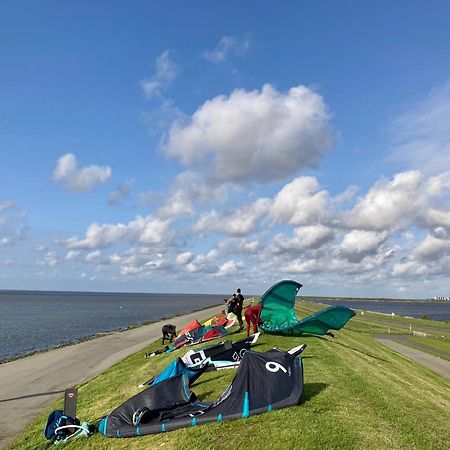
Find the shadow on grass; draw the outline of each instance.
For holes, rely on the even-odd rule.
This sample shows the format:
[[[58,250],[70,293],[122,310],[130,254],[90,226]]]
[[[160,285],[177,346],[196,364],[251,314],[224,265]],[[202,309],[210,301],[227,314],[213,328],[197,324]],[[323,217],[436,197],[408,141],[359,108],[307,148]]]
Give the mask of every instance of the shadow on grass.
[[[305,383],[304,386],[302,398],[301,403],[305,403],[309,401],[327,387],[328,385],[324,383]]]
[[[331,342],[333,344],[339,345],[352,350],[359,353],[370,357],[384,362],[389,363],[387,360],[373,355],[369,353],[364,352],[353,347],[347,345],[340,342],[334,341],[328,341]]]
[[[215,401],[217,397],[217,394],[211,401],[211,398],[215,392],[216,391],[210,390],[212,391],[203,392],[203,393],[198,395],[197,398],[200,402],[208,402]]]

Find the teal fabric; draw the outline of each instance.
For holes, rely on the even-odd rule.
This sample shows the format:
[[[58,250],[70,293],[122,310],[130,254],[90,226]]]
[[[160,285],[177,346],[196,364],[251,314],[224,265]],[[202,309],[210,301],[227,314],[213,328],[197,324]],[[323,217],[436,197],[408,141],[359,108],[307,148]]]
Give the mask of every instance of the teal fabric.
[[[342,306],[332,306],[321,310],[316,313],[301,320],[297,318],[294,309],[297,294],[302,285],[292,280],[283,280],[273,286],[262,296],[261,301],[263,308],[261,314],[261,329],[265,332],[272,334],[287,335],[291,336],[300,335],[306,333],[310,334],[323,335],[327,334],[330,329],[338,330],[345,326],[349,319],[356,314],[352,309]]]

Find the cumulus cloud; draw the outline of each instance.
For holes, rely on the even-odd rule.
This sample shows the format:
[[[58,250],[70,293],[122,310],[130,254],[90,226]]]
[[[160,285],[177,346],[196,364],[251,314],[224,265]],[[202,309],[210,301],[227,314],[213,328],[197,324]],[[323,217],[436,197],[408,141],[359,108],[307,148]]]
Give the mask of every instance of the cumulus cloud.
[[[205,51],[202,56],[207,60],[214,63],[220,63],[226,61],[227,57],[231,55],[241,55],[245,53],[250,46],[250,39],[249,34],[243,38],[239,38],[235,36],[223,36],[220,40],[215,49],[211,51]]]
[[[52,251],[48,251],[38,262],[39,265],[44,266],[54,267],[56,266],[58,262],[58,258],[56,252]]]
[[[107,201],[108,205],[113,206],[117,206],[121,205],[124,200],[130,197],[132,189],[131,181],[126,181],[120,184],[115,190],[108,195]]]
[[[353,230],[344,236],[339,248],[340,254],[350,261],[353,262],[359,262],[368,255],[374,255],[379,251],[380,247],[386,240],[389,234],[385,232],[379,232],[360,230]]]
[[[420,243],[414,252],[414,256],[418,259],[423,261],[440,259],[447,256],[450,256],[450,239],[441,239],[431,235],[428,235],[425,240]]]
[[[109,166],[102,166],[94,165],[83,167],[79,167],[75,155],[70,153],[68,153],[59,158],[53,171],[53,180],[64,187],[65,189],[76,192],[87,192],[93,189],[94,186],[100,183],[104,183],[111,177],[112,171]]]
[[[155,74],[149,79],[144,80],[141,82],[141,86],[147,98],[150,99],[161,94],[161,91],[169,86],[177,76],[178,69],[176,63],[171,59],[170,52],[168,50],[157,57],[156,62]]]
[[[112,224],[102,224],[94,223],[89,226],[86,232],[84,240],[73,236],[62,243],[67,247],[73,249],[92,249],[109,247],[123,240],[139,243],[143,245],[163,245],[169,242],[172,237],[172,234],[169,229],[169,221],[160,219],[152,216],[138,216],[127,224],[120,223]]]
[[[334,239],[335,233],[333,229],[317,223],[317,225],[313,225],[295,228],[292,239],[282,233],[275,236],[270,247],[270,252],[273,254],[290,253],[294,252],[295,253],[307,249],[316,249],[321,247]]]
[[[171,266],[162,253],[151,252],[148,248],[137,247],[133,247],[122,253],[114,253],[107,258],[98,262],[97,270],[102,270],[103,267],[113,266],[117,267],[121,275],[129,277],[136,276],[145,276],[156,270],[169,270]]]
[[[185,252],[178,254],[175,260],[178,267],[183,270],[190,273],[196,273],[200,272],[205,273],[214,273],[217,269],[217,265],[215,262],[219,255],[218,249],[213,249],[205,254],[201,254],[195,255],[191,252]]]
[[[101,257],[101,252],[100,250],[96,250],[92,252],[89,252],[85,257],[85,261],[89,262],[99,258]]]
[[[430,227],[450,224],[450,213],[431,208],[431,201],[436,197],[443,194],[447,190],[450,177],[449,172],[425,179],[422,173],[417,170],[398,173],[391,180],[383,179],[375,183],[368,193],[358,201],[356,205],[347,215],[346,219],[349,226],[370,230],[393,230],[415,225]]]
[[[184,252],[176,256],[176,264],[182,265],[186,265],[191,262],[194,257],[193,253],[191,252]]]
[[[426,98],[403,113],[392,124],[391,131],[395,146],[393,155],[394,159],[413,168],[419,168],[425,173],[435,173],[441,171],[443,167],[450,167],[450,129],[448,125],[450,121],[450,81],[442,86],[433,90]]]
[[[319,222],[325,217],[329,200],[328,192],[320,189],[319,183],[315,177],[299,177],[284,186],[275,197],[270,208],[270,214],[275,223],[281,223],[290,224],[296,226],[313,224]]]
[[[171,187],[170,192],[163,205],[158,211],[159,216],[167,219],[193,216],[195,205],[202,205],[217,201],[223,201],[226,197],[226,191],[225,186],[221,185],[217,186],[210,186],[206,185],[198,174],[189,171],[185,171],[178,175]]]
[[[80,254],[80,251],[73,250],[69,250],[65,256],[64,258],[67,262],[68,261],[74,260],[78,258]]]
[[[220,277],[224,277],[229,275],[234,274],[240,270],[243,266],[241,262],[236,262],[233,260],[229,260],[222,264],[219,268],[216,274],[216,276]]]
[[[287,93],[279,92],[267,83],[261,90],[247,91],[242,89],[233,91],[229,97],[219,96],[206,102],[186,121],[179,120],[174,122],[162,144],[163,149],[167,155],[178,159],[184,166],[195,166],[208,176],[220,182],[246,183],[254,181],[265,183],[286,178],[304,168],[314,166],[321,157],[323,152],[331,146],[334,140],[329,124],[330,114],[321,96],[308,88],[303,86],[292,87]]]
[[[439,238],[434,234],[427,235],[417,246],[412,253],[402,259],[394,265],[392,272],[394,277],[428,276],[437,275],[450,275],[450,240],[448,235],[440,232],[443,230],[438,230]]]
[[[260,217],[266,212],[270,203],[269,199],[261,198],[256,201],[252,204],[242,206],[233,211],[223,212],[219,212],[215,210],[202,214],[193,229],[200,232],[210,231],[231,236],[245,236],[254,230]]]

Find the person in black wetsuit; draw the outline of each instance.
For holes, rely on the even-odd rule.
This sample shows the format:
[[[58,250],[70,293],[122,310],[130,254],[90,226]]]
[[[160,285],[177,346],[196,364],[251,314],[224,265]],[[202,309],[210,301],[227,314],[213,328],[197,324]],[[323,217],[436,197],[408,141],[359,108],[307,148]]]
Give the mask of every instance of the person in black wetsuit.
[[[241,292],[241,288],[238,288],[237,291],[234,309],[234,313],[237,317],[237,319],[239,323],[239,329],[236,331],[242,331],[244,328],[242,317],[242,313],[243,307],[244,297]]]
[[[175,326],[171,324],[167,324],[162,327],[162,344],[163,346],[166,339],[171,341],[172,342],[175,337],[176,339],[176,326]]]

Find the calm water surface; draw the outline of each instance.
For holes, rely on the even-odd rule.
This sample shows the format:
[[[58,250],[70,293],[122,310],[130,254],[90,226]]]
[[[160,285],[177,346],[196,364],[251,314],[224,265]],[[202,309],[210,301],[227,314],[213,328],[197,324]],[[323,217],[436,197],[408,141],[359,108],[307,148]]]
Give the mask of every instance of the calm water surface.
[[[105,332],[115,330],[188,312],[222,303],[224,295],[162,294],[98,293],[7,291],[0,291],[0,361],[28,353],[53,347]]]

